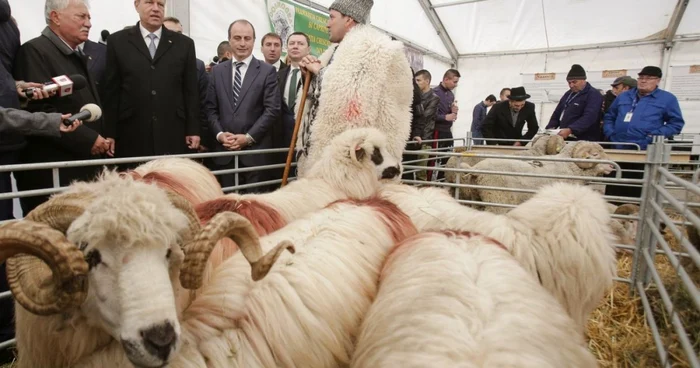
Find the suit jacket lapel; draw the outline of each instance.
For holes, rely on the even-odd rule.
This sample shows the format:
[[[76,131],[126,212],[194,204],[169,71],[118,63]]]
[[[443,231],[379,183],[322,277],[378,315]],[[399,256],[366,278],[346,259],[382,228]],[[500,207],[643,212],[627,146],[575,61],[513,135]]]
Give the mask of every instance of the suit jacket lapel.
[[[252,58],[249,66],[246,72],[242,85],[241,89],[241,93],[238,99],[237,104],[234,111],[238,109],[246,95],[251,86],[253,82],[257,77],[259,73],[260,61],[254,58]]]
[[[162,29],[161,39],[156,50],[156,53],[153,60],[153,63],[156,63],[160,57],[162,57],[172,46],[172,33],[164,27]]]
[[[231,61],[226,61],[224,65],[223,76],[225,78],[224,83],[226,94],[228,98],[227,99],[231,107],[231,110],[234,110],[233,99],[233,74],[232,70],[233,70]]]
[[[137,25],[128,30],[129,34],[129,40],[136,48],[140,52],[150,61],[151,59],[150,54],[146,45],[146,43],[140,32],[139,24],[137,22]]]

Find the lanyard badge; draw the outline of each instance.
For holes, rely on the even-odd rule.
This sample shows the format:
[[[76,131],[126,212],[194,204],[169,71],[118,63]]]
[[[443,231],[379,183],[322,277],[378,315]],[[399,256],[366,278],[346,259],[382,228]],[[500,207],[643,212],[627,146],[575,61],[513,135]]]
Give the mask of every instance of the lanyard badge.
[[[628,123],[632,120],[634,112],[639,101],[639,97],[637,95],[634,100],[631,108],[629,112],[626,113],[624,120],[624,122]]]

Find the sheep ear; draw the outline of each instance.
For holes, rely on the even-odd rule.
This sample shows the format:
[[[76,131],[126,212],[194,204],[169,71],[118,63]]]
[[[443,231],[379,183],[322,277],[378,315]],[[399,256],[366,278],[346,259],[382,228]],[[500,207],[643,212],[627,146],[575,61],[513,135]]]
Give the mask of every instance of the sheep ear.
[[[351,157],[355,162],[359,162],[363,160],[367,155],[367,153],[360,143],[359,142],[355,144],[354,145],[354,149],[351,150]]]

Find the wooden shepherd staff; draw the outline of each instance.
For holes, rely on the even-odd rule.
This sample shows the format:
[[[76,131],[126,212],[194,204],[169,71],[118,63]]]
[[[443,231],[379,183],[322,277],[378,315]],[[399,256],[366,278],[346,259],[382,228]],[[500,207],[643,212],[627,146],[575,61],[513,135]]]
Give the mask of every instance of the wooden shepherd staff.
[[[294,154],[297,139],[300,126],[306,101],[311,79],[311,72],[307,71],[305,75],[303,90],[293,132],[292,140],[289,149],[282,181],[281,187],[284,187],[287,183],[291,167],[291,165]]]

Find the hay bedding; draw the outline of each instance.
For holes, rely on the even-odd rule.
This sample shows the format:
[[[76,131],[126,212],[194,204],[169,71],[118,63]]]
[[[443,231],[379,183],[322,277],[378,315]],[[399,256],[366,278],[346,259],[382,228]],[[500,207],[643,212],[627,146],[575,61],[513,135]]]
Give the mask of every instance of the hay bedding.
[[[598,359],[600,367],[626,368],[647,367],[662,367],[650,328],[644,315],[644,310],[639,295],[630,296],[629,285],[621,282],[616,282],[614,287],[601,304],[592,314],[587,327],[587,334],[589,338],[589,347]],[[696,353],[700,350],[700,314],[666,255],[657,255],[655,261],[657,270],[693,346]],[[668,313],[664,307],[656,286],[652,284],[647,289],[647,294],[662,341],[669,355],[669,362],[672,368],[691,367],[674,330]],[[622,278],[630,278],[633,261],[632,253],[620,252],[618,256],[618,275]],[[700,286],[700,270],[687,258],[680,261],[696,286]],[[671,248],[676,251],[681,249],[677,239],[667,230],[664,235]]]

